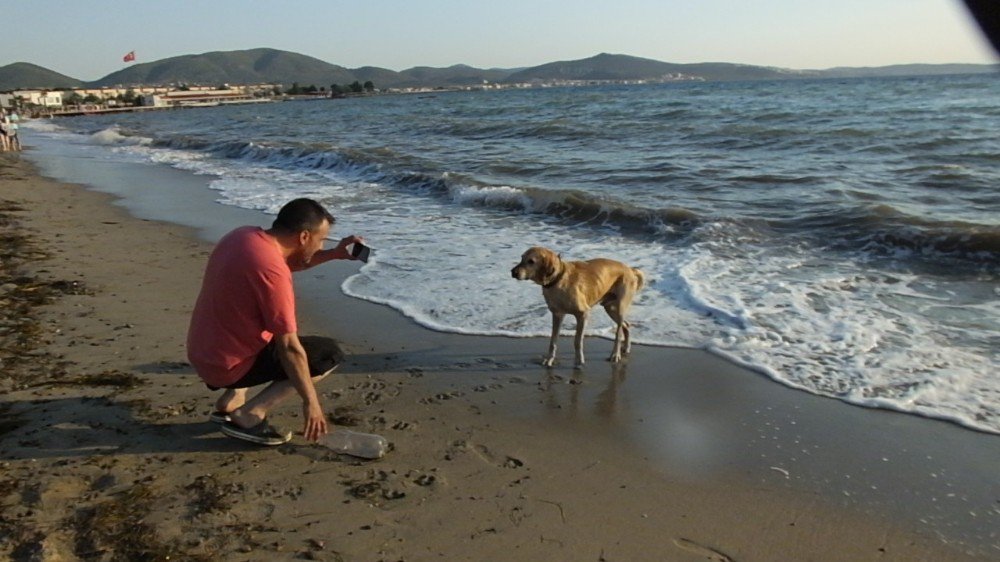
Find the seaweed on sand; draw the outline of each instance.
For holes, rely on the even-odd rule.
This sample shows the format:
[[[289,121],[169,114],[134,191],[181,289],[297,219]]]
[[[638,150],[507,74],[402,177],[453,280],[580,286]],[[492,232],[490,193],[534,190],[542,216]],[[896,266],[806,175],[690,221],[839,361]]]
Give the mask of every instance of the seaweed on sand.
[[[68,522],[75,532],[74,554],[83,559],[96,559],[127,562],[175,559],[198,559],[190,553],[181,552],[176,546],[162,542],[155,529],[145,521],[145,516],[154,509],[155,495],[148,485],[138,484],[94,506],[80,509]]]

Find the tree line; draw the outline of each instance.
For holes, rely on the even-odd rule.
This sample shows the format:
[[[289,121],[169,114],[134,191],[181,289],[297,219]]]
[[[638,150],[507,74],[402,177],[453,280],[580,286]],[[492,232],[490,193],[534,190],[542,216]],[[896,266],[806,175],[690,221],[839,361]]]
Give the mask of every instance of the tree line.
[[[331,84],[329,88],[330,95],[336,97],[351,93],[371,93],[375,91],[375,86],[373,82],[369,80],[362,84],[358,80],[348,85]],[[283,93],[290,95],[304,95],[322,93],[327,93],[326,87],[317,87],[316,85],[302,86],[297,82],[293,82],[292,86]]]

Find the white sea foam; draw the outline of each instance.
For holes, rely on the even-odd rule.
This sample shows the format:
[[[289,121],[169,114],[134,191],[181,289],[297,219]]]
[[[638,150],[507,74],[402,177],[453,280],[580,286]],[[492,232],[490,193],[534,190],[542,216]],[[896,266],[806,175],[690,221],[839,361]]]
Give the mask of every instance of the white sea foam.
[[[570,260],[609,255],[646,271],[648,282],[632,309],[635,342],[702,347],[762,372],[787,385],[866,406],[893,409],[946,419],[1000,433],[1000,382],[994,377],[998,358],[948,344],[928,319],[953,313],[944,306],[949,300],[916,276],[878,274],[865,270],[862,262],[819,257],[790,243],[786,247],[732,252],[733,241],[749,234],[727,225],[706,223],[690,236],[699,242],[683,247],[625,239],[611,229],[580,228],[544,219],[524,220],[522,213],[497,213],[494,207],[525,208],[524,193],[514,188],[450,184],[449,198],[426,197],[367,180],[349,168],[306,170],[283,163],[217,159],[203,153],[118,144],[115,131],[104,131],[120,157],[169,165],[218,177],[210,183],[225,203],[274,213],[290,197],[310,196],[327,202],[339,217],[335,237],[352,233],[364,235],[377,250],[373,260],[343,284],[345,294],[392,306],[426,327],[462,333],[519,336],[547,336],[551,319],[535,284],[513,281],[508,272],[529,245],[549,246]],[[597,310],[588,332],[593,335],[611,337],[611,321]],[[996,300],[982,306],[988,319],[1000,318],[1000,303]],[[986,320],[976,338],[995,338],[996,326]],[[437,275],[442,263],[448,263],[448,277]],[[911,314],[933,306],[933,314]]]
[[[118,127],[113,126],[97,132],[90,136],[90,142],[101,145],[117,146],[120,145],[147,145],[151,143],[152,139],[136,136],[130,136],[122,134]]]
[[[68,130],[60,126],[51,119],[23,119],[20,123],[20,127],[33,131],[41,132],[51,134],[72,134]]]
[[[465,205],[484,205],[494,207],[500,207],[522,209],[529,209],[532,204],[531,198],[522,190],[507,186],[474,186],[461,184],[449,186],[449,193],[455,202]]]

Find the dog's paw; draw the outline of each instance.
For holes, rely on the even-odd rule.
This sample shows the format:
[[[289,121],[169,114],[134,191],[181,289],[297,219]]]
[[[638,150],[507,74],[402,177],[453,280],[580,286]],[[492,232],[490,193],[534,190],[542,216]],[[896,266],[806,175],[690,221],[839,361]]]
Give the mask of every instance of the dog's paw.
[[[622,358],[622,354],[612,354],[612,355],[608,357],[608,361],[613,363],[617,363],[621,362]]]
[[[544,359],[543,359],[541,364],[545,367],[550,367],[554,366],[555,362],[555,358],[553,357],[549,357]]]

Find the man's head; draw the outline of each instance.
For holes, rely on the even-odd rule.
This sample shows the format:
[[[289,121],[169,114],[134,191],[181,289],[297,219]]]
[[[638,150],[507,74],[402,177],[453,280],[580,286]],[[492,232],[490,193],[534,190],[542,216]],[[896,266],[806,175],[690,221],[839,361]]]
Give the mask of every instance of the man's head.
[[[335,218],[320,204],[312,199],[302,198],[291,201],[282,207],[272,225],[271,232],[280,238],[294,244],[291,257],[302,263],[308,263],[314,254],[322,248],[323,243],[329,232],[330,228],[335,222]]]

